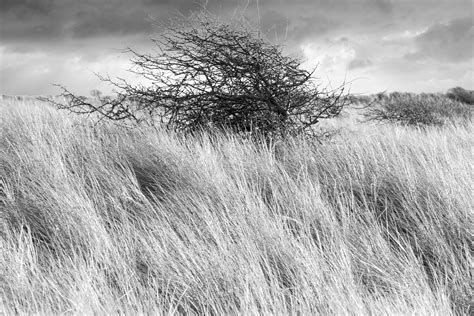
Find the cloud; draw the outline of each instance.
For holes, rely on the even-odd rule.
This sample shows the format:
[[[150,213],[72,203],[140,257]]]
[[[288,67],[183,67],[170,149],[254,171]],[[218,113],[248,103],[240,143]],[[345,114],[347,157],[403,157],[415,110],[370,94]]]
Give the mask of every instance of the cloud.
[[[40,1],[34,0],[2,0],[0,3],[0,8],[2,12],[7,12],[8,14],[23,15],[30,13],[31,14],[44,14],[50,11],[54,3],[54,0],[44,0]]]
[[[372,65],[372,61],[369,59],[365,58],[355,58],[349,63],[347,68],[348,70],[352,70],[360,68],[364,68],[368,67]]]
[[[22,94],[47,92],[51,81],[61,83],[89,91],[95,87],[92,71],[104,72],[106,63],[112,66],[106,70],[114,78],[121,67],[126,68],[128,59],[122,56],[119,63],[112,56],[120,55],[120,49],[131,47],[139,51],[151,51],[152,47],[148,39],[153,33],[150,17],[163,23],[177,11],[186,14],[207,3],[209,10],[226,19],[243,11],[244,15],[253,21],[260,20],[262,29],[270,39],[284,40],[285,52],[305,56],[310,67],[319,64],[318,70],[321,77],[340,78],[349,80],[362,73],[368,78],[357,82],[361,90],[378,90],[393,86],[402,89],[422,89],[422,82],[431,82],[430,90],[448,84],[443,77],[462,86],[467,80],[462,69],[472,68],[472,15],[466,18],[466,12],[472,12],[472,0],[248,0],[22,0],[0,0],[1,78],[0,90]],[[451,21],[433,25],[433,21]]]
[[[81,53],[57,51],[52,53],[36,52],[25,53],[7,52],[0,47],[0,54],[2,54],[2,63],[0,63],[0,85],[2,89],[0,93],[12,95],[21,95],[30,94],[34,95],[49,94],[57,94],[61,91],[52,84],[60,84],[66,86],[75,92],[84,95],[88,95],[89,91],[95,88],[99,88],[105,92],[110,92],[112,87],[100,81],[94,73],[104,74],[113,73],[113,77],[119,76],[133,82],[137,80],[132,73],[126,71],[129,67],[129,56],[124,54],[108,54],[104,53],[94,59],[88,58],[88,54],[82,55]]]
[[[79,1],[73,0],[2,0],[0,5],[1,35],[3,42],[38,41],[55,41],[59,39],[68,39],[72,37],[83,38],[87,37],[110,36],[128,34],[137,34],[148,35],[152,30],[151,13],[155,14],[156,19],[169,15],[170,11],[188,11],[197,7],[197,3],[193,1],[178,1],[174,2],[169,0],[156,1],[144,0],[140,1],[114,0],[83,0]]]
[[[378,19],[381,13],[393,11],[391,0],[362,0],[358,1],[344,0],[294,0],[290,2],[283,0],[147,0],[35,0],[1,0],[0,5],[0,18],[2,22],[1,35],[3,40],[14,42],[25,40],[54,40],[72,37],[90,37],[127,34],[147,34],[151,31],[149,14],[160,20],[168,18],[172,12],[188,13],[206,5],[210,11],[229,16],[236,11],[246,9],[245,14],[256,21],[258,13],[263,28],[271,33],[286,34],[293,39],[298,40],[324,35],[330,30],[335,30],[348,24],[361,24],[360,16],[364,17],[363,21],[371,21]]]
[[[381,11],[385,13],[391,13],[393,10],[393,5],[392,0],[372,0],[369,2],[373,3],[374,6]]]
[[[325,83],[330,83],[336,86],[346,81],[347,66],[356,56],[356,51],[348,40],[339,39],[337,40],[329,41],[323,44],[305,44],[301,46],[301,50],[306,61],[305,66],[311,69],[316,67],[316,71],[315,76],[321,78]]]
[[[265,32],[271,34],[275,34],[279,37],[283,37],[288,34],[288,28],[289,22],[287,17],[278,12],[274,10],[269,10],[264,13],[261,18],[261,29]]]
[[[106,9],[98,7],[89,7],[91,8],[79,10],[73,17],[72,22],[69,27],[70,34],[74,37],[91,37],[95,35],[134,34],[140,33],[145,34],[151,32],[152,28],[150,19],[145,11],[138,8],[130,8],[128,11],[120,8],[112,8]]]
[[[432,26],[415,38],[416,51],[410,53],[406,55],[406,59],[417,60],[422,60],[428,58],[445,62],[461,62],[474,58],[473,46],[474,38],[474,29],[472,17],[463,18],[452,20],[447,23],[439,23]]]

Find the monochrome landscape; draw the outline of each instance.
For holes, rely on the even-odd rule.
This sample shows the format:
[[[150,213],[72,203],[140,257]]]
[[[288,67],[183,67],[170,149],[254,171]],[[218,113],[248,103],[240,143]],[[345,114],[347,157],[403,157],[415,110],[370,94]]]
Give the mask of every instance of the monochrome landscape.
[[[474,36],[472,0],[333,0],[231,0],[219,1],[113,0],[59,1],[8,0],[0,2],[0,314],[37,314],[318,315],[469,315],[473,314],[474,156]]]

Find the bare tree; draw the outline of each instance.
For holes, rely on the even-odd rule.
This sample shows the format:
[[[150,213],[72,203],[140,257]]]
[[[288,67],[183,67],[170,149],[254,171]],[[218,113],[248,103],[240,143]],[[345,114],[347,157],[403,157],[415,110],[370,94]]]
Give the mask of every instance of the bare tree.
[[[77,97],[63,86],[63,95],[70,101],[65,104],[55,103],[60,107],[79,113],[96,113],[116,121],[130,120],[140,122],[144,120],[163,123],[171,128],[188,132],[204,128],[227,128],[239,132],[254,132],[268,136],[308,133],[319,120],[337,116],[348,101],[343,87],[330,91],[318,86],[313,75],[314,71],[302,69],[300,59],[284,55],[280,46],[270,43],[257,31],[242,21],[225,23],[206,14],[197,14],[192,17],[171,26],[154,41],[159,50],[154,54],[143,54],[131,49],[133,66],[131,70],[149,81],[150,85],[133,85],[123,80],[102,79],[113,84],[119,92],[114,98],[102,98],[96,94],[97,102],[88,102],[85,98]]]

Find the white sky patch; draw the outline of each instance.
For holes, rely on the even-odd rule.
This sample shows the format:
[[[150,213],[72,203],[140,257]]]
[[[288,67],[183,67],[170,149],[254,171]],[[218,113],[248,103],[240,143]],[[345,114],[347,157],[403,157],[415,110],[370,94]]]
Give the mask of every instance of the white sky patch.
[[[386,35],[381,38],[383,39],[381,40],[390,42],[393,41],[400,41],[413,39],[423,33],[427,31],[427,27],[416,30],[406,30],[402,32],[399,32]]]
[[[36,63],[47,57],[47,54],[43,52],[18,53],[18,52],[11,51],[3,47],[0,49],[1,53],[0,55],[1,57],[1,64],[2,68],[5,67],[11,68],[16,67],[20,67],[24,65],[30,65],[34,68]],[[40,64],[36,66],[41,66]]]
[[[328,85],[332,86],[334,88],[352,80],[347,71],[347,66],[356,56],[356,50],[344,41],[339,41],[339,42],[328,45],[327,44],[321,45],[317,43],[307,43],[300,46],[306,61],[303,65],[306,68],[310,69],[317,67],[315,74],[322,82],[323,86]]]
[[[349,62],[355,58],[356,54],[355,49],[344,43],[338,44],[332,44],[327,46],[319,45],[315,43],[310,43],[301,45],[301,49],[303,53],[306,60],[307,60],[306,65],[314,67],[314,66],[319,65],[322,69],[326,71],[333,72],[340,68],[345,68]]]
[[[131,67],[130,54],[123,54],[118,47],[125,48],[127,39],[123,39],[124,44],[114,44],[115,48],[107,48],[113,45],[102,43],[105,47],[98,45],[90,45],[89,51],[84,48],[64,50],[59,47],[51,46],[49,51],[37,51],[29,52],[23,49],[13,50],[0,46],[0,85],[2,94],[15,95],[29,94],[33,95],[46,94],[57,94],[61,91],[53,84],[60,84],[65,86],[73,92],[87,96],[92,89],[100,89],[106,94],[111,93],[114,87],[101,81],[96,75],[109,76],[113,79],[120,77],[134,83],[140,82],[139,78],[134,74],[127,71]],[[140,51],[144,51],[142,41],[136,45]]]
[[[453,87],[457,86],[466,87],[471,90],[474,85],[474,69],[467,69],[462,76],[456,77],[435,76],[435,77],[427,79],[422,78],[414,83],[421,91],[432,92],[439,92],[439,87]],[[459,69],[459,73],[463,72]]]

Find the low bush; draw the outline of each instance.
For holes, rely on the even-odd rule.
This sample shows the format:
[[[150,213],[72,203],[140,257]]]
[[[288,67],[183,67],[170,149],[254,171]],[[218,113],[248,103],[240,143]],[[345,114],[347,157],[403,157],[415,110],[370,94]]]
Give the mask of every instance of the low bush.
[[[454,100],[468,104],[473,105],[474,105],[474,91],[472,90],[467,90],[461,87],[456,87],[448,90],[446,94],[447,97]]]
[[[382,121],[412,126],[441,126],[448,122],[456,122],[471,121],[474,108],[471,106],[458,101],[453,100],[443,95],[431,94],[423,94],[401,93],[395,92],[388,94],[378,94],[375,99],[367,106],[367,110],[364,114],[369,121]]]

